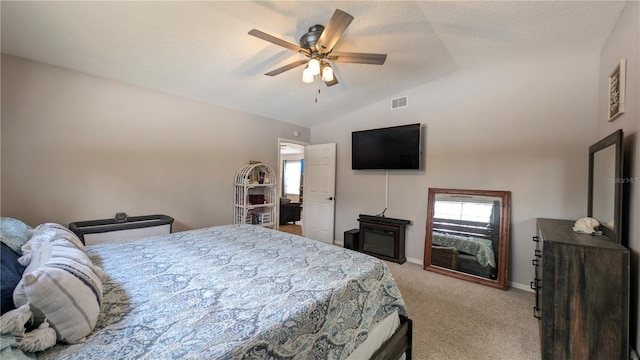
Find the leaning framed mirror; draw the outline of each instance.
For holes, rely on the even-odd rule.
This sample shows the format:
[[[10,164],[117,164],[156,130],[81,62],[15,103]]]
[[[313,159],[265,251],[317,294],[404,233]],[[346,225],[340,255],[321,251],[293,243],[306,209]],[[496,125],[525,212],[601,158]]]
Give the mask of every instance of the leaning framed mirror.
[[[424,266],[426,270],[506,290],[507,286],[508,251],[509,247],[511,195],[510,191],[429,188],[428,194],[427,223],[425,239]]]

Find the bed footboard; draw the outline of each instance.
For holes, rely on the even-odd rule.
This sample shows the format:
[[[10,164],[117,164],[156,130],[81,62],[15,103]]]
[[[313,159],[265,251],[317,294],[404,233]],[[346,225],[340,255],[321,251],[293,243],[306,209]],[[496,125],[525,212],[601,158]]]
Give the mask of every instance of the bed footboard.
[[[393,359],[395,360],[400,359],[406,352],[406,360],[411,360],[412,338],[412,320],[407,317],[400,315],[400,325],[393,335],[383,343],[381,347],[373,354],[370,360],[388,360]]]

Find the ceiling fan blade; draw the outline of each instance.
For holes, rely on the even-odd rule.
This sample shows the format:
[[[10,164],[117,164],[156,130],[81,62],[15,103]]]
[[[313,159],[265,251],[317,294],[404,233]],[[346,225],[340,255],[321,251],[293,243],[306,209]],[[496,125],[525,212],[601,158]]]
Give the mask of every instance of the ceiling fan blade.
[[[336,9],[326,26],[316,44],[316,48],[319,52],[324,53],[330,52],[348,26],[353,21],[354,17],[342,10]]]
[[[337,78],[334,73],[333,81],[324,81],[325,85],[328,87],[338,84],[339,82]]]
[[[310,51],[292,43],[286,41],[265,33],[256,29],[252,29],[247,33],[251,35],[272,43],[294,51],[302,53],[308,56],[310,55]]]
[[[269,72],[264,75],[273,76],[274,76],[294,68],[302,65],[308,63],[308,60],[299,60],[276,69]]]
[[[360,53],[337,52],[332,52],[327,58],[328,60],[336,62],[349,63],[371,64],[376,65],[383,65],[386,60],[387,54]]]

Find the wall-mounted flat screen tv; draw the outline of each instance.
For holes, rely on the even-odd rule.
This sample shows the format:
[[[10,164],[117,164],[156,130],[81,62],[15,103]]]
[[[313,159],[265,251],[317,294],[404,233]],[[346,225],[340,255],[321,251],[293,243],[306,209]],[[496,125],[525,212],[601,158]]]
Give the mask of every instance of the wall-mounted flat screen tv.
[[[420,169],[421,149],[421,134],[420,123],[366,130],[352,132],[352,169],[360,170],[371,169],[385,169],[389,170],[394,169],[398,170],[403,169]]]

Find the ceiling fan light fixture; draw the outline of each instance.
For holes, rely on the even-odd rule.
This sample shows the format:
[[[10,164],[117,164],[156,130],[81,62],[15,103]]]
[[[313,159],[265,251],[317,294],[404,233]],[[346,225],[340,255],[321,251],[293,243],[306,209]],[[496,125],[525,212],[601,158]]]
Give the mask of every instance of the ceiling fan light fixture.
[[[312,83],[314,80],[314,76],[311,72],[308,66],[303,70],[302,81],[305,83]]]
[[[328,63],[324,63],[326,64],[323,64],[322,73],[322,80],[326,82],[329,82],[334,80],[334,76],[333,71],[331,67]]]
[[[320,60],[314,57],[309,60],[308,65],[309,70],[313,76],[321,74],[320,73]]]
[[[310,83],[322,79],[327,87],[333,86],[339,83],[335,73],[330,63],[347,63],[362,64],[383,65],[388,54],[344,52],[346,53],[333,52],[334,47],[350,24],[354,20],[353,16],[337,8],[326,25],[315,25],[309,28],[308,32],[302,35],[297,45],[290,42],[273,36],[256,29],[249,30],[249,34],[258,38],[305,56],[304,57],[266,73],[267,76],[274,76],[298,67],[305,66],[303,73],[303,82]]]

